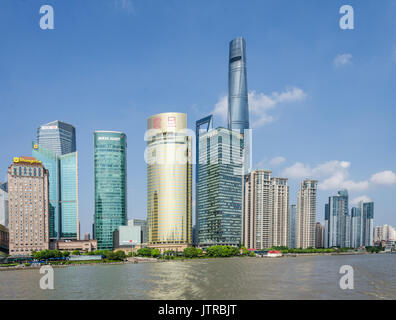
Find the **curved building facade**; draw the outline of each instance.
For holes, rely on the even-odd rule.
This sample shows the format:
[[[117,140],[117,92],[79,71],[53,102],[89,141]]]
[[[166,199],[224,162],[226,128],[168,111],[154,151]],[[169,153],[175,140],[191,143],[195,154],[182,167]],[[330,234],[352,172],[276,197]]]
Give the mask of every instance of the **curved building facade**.
[[[163,248],[169,245],[189,245],[192,241],[192,170],[191,153],[192,147],[191,138],[187,134],[187,115],[183,113],[162,113],[148,117],[147,124],[148,130],[146,136],[147,143],[146,156],[148,180],[147,185],[148,244]]]
[[[113,233],[120,225],[127,225],[127,148],[126,135],[120,132],[106,131],[94,131],[94,168],[95,202],[94,231],[98,245],[98,249],[113,249]]]

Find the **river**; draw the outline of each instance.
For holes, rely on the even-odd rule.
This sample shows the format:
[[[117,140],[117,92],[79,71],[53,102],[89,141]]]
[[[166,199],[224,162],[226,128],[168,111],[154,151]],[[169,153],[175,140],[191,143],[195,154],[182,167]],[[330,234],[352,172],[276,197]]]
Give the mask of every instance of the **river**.
[[[0,271],[0,299],[168,299],[347,299],[396,299],[396,254],[372,254],[370,255],[324,256],[290,257],[286,258],[232,258],[174,261],[159,263],[142,263],[134,264],[73,266],[62,268],[54,268],[54,290],[40,290],[39,281],[42,276],[37,269]],[[339,272],[342,265],[351,265],[354,271],[354,290],[341,290],[339,283],[342,276]]]

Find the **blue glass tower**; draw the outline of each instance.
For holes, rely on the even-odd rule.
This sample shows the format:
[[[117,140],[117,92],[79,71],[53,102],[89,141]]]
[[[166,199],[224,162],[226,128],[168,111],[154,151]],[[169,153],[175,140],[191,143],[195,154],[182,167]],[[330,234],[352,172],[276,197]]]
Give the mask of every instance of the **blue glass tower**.
[[[37,130],[37,142],[33,142],[32,146],[33,150],[32,152],[33,156],[42,162],[44,166],[49,172],[49,194],[50,216],[49,220],[50,234],[50,239],[79,239],[78,197],[78,156],[76,150],[76,138],[75,129],[72,125],[59,121],[54,121],[41,126]]]
[[[126,162],[127,156],[126,152],[127,148],[126,135],[120,132],[106,131],[94,131],[94,169],[95,201],[94,234],[98,244],[98,249],[113,249],[113,233],[118,227],[127,225],[127,169]]]
[[[229,76],[228,83],[229,87],[228,100],[228,129],[233,130],[239,130],[243,134],[245,129],[249,129],[249,121],[248,98],[247,80],[246,57],[246,46],[244,38],[236,38],[230,42],[229,49]]]

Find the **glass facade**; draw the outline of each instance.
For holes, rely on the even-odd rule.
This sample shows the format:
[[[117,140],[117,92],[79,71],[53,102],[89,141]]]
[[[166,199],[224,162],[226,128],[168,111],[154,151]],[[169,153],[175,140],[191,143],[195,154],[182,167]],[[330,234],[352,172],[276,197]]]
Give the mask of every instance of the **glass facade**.
[[[75,129],[72,125],[59,121],[54,121],[41,126],[37,130],[37,144],[38,144],[57,155],[62,155],[74,152],[76,151],[76,136]]]
[[[236,246],[242,243],[242,204],[243,168],[242,164],[243,154],[243,138],[241,134],[224,128],[218,128],[209,131],[199,137],[199,164],[197,190],[197,240],[200,246],[221,245],[232,245]]]
[[[98,244],[98,249],[113,249],[113,233],[119,226],[123,226],[127,224],[127,161],[127,148],[126,135],[120,132],[102,131],[94,131],[94,173],[95,195],[95,209],[94,224],[95,230],[94,234]]]
[[[191,156],[192,146],[191,137],[187,135],[187,115],[182,113],[162,113],[148,117],[147,124],[148,129],[146,154],[147,168],[147,208],[148,244],[153,245],[158,244],[162,245],[173,244],[191,244],[192,240],[192,165]]]
[[[296,248],[296,238],[297,218],[297,206],[293,204],[289,206],[289,219],[290,223],[289,230],[289,247],[292,248]]]

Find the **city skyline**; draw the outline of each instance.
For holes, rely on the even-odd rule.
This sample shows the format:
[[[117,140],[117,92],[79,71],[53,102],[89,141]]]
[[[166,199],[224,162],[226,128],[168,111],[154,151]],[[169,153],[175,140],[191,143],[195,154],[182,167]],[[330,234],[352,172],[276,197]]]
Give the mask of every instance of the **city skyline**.
[[[23,13],[36,9],[33,4],[9,9],[7,17],[3,14],[0,24],[14,25],[12,21],[23,21],[5,39],[5,45],[12,48],[11,38],[21,38],[21,47],[17,50],[4,50],[0,55],[3,61],[11,61],[3,69],[0,79],[5,85],[0,102],[5,117],[12,119],[14,109],[21,111],[19,119],[5,124],[5,137],[0,160],[0,166],[4,169],[0,181],[6,181],[6,169],[14,155],[30,155],[37,125],[59,119],[74,125],[78,133],[81,234],[91,231],[93,212],[93,153],[92,132],[101,128],[126,132],[129,137],[129,147],[137,151],[128,161],[128,191],[129,218],[146,218],[144,142],[145,119],[153,113],[172,111],[188,113],[189,128],[194,128],[195,121],[214,111],[216,128],[219,124],[219,116],[227,89],[227,42],[238,36],[245,37],[249,47],[249,103],[252,107],[250,119],[253,126],[254,168],[271,169],[275,175],[289,178],[291,204],[296,202],[299,183],[306,178],[318,179],[317,221],[324,221],[324,205],[329,195],[346,186],[352,200],[368,196],[375,204],[375,225],[396,224],[396,217],[391,197],[395,190],[395,151],[390,148],[395,138],[392,121],[395,117],[393,106],[395,97],[391,82],[396,66],[393,56],[395,41],[391,42],[391,37],[376,37],[386,31],[392,36],[394,22],[388,17],[371,16],[375,4],[356,4],[359,21],[353,34],[337,29],[338,4],[325,4],[319,8],[312,2],[301,4],[288,3],[292,13],[283,12],[285,20],[291,13],[302,17],[284,25],[277,21],[282,4],[256,2],[250,10],[230,1],[231,9],[241,9],[244,14],[233,26],[225,17],[219,4],[208,4],[212,10],[207,17],[197,4],[176,4],[178,9],[187,12],[193,8],[199,10],[191,22],[185,17],[162,29],[151,27],[143,22],[151,13],[163,23],[174,16],[165,17],[157,10],[150,11],[136,3],[134,13],[124,12],[101,2],[96,7],[97,13],[108,18],[101,26],[93,20],[85,21],[84,9],[92,8],[93,2],[80,3],[82,11],[75,14],[76,25],[70,26],[64,4],[54,0],[57,18],[54,34],[47,34],[38,29],[36,17],[20,18]],[[92,29],[106,38],[121,27],[120,32],[110,46],[104,47],[100,38],[90,38]],[[81,55],[78,59],[71,54],[76,47],[69,37],[71,33],[76,35],[73,39],[82,49]],[[214,38],[198,19],[211,23],[217,32]],[[394,3],[384,1],[385,10],[394,8]],[[176,37],[169,39],[166,32],[176,32]],[[334,12],[334,21],[328,21],[329,12]],[[249,20],[248,16],[254,16],[255,30]],[[88,27],[79,34],[75,28]],[[57,43],[59,49],[55,49],[49,38]],[[46,92],[46,100],[36,93]],[[39,54],[32,46],[44,50]],[[43,73],[42,65],[50,72]],[[81,78],[73,77],[79,71]],[[269,17],[262,20],[263,12]],[[168,53],[170,47],[178,48]],[[301,6],[304,10],[292,10]],[[10,58],[11,51],[16,58]],[[310,140],[304,140],[308,133]]]

